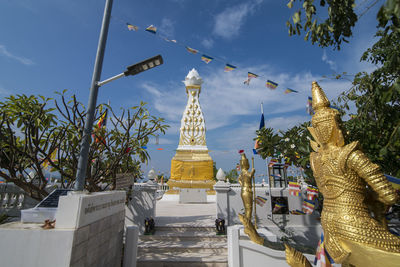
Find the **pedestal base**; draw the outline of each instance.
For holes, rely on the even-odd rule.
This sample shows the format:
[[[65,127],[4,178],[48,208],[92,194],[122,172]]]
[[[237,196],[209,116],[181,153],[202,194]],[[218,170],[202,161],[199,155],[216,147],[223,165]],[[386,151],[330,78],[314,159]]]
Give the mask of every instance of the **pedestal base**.
[[[179,201],[179,203],[207,203],[207,198],[206,189],[195,189],[185,188],[180,190]]]

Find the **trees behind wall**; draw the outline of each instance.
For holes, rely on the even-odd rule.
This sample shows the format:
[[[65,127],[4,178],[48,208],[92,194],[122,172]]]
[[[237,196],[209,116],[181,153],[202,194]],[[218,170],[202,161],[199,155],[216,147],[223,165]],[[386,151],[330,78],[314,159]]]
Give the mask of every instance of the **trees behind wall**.
[[[59,93],[59,101],[41,96],[12,95],[0,103],[0,147],[0,177],[19,186],[31,197],[38,200],[43,199],[48,194],[45,189],[48,183],[45,177],[45,168],[52,172],[58,172],[61,176],[60,182],[62,187],[72,187],[76,176],[81,140],[85,124],[86,112],[84,105],[78,101],[74,95],[67,99],[65,92]],[[121,110],[120,115],[117,115],[110,105],[101,104],[97,107],[95,117],[97,122],[107,109],[107,125],[94,125],[89,152],[85,189],[89,191],[100,191],[115,188],[116,173],[131,173],[136,177],[141,177],[140,163],[147,163],[150,156],[145,148],[150,136],[160,133],[164,133],[168,126],[164,123],[164,119],[151,116],[146,108],[146,103],[141,102],[139,106]]]

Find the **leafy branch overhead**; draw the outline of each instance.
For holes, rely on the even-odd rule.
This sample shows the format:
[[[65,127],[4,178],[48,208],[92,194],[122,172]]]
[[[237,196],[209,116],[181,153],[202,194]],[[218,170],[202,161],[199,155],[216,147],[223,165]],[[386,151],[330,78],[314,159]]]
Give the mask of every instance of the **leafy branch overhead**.
[[[318,1],[310,0],[291,0],[287,5],[290,9],[297,7],[290,20],[286,22],[290,36],[305,33],[304,40],[310,40],[312,44],[316,43],[322,47],[331,47],[340,50],[342,42],[348,42],[352,34],[353,29],[359,18],[371,9],[375,5],[380,1],[374,1],[370,6],[361,6],[364,2],[360,4],[360,8],[356,6],[355,0],[322,0]],[[378,26],[396,31],[400,31],[400,2],[395,0],[388,0],[380,9],[377,15]],[[314,3],[319,1],[319,5]],[[356,9],[359,14],[356,14]]]

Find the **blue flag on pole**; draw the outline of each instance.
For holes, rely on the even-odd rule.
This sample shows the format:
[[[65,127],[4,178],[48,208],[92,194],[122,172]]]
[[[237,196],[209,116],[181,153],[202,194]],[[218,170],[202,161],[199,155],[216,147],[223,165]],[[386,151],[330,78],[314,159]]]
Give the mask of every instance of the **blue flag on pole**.
[[[265,125],[264,115],[262,112],[261,119],[259,129],[261,129],[266,126]]]

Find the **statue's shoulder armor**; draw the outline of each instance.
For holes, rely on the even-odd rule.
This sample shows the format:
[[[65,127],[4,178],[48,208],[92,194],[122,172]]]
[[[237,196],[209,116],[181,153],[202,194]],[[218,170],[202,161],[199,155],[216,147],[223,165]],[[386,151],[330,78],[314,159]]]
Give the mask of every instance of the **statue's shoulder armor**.
[[[351,143],[342,147],[342,149],[339,153],[338,158],[338,165],[341,171],[344,171],[346,167],[346,163],[351,153],[359,149],[359,142],[357,141],[355,141]]]

